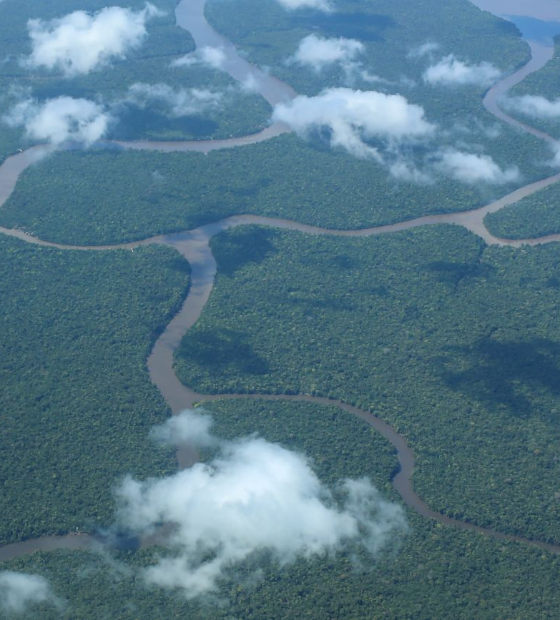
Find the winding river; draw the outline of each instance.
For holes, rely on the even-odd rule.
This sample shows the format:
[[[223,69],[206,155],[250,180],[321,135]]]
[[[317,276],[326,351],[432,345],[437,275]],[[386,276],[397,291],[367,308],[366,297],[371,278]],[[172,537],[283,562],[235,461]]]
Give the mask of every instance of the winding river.
[[[513,241],[494,237],[484,226],[484,217],[560,180],[560,172],[549,177],[525,186],[484,207],[461,213],[423,217],[395,224],[359,230],[331,230],[281,219],[247,215],[234,216],[185,232],[158,236],[132,243],[98,246],[65,245],[42,240],[19,230],[0,228],[0,233],[34,244],[67,250],[102,251],[117,249],[133,249],[142,245],[162,244],[176,249],[191,265],[191,286],[181,309],[158,339],[147,361],[150,377],[161,393],[174,414],[201,402],[226,399],[256,399],[298,401],[335,406],[365,421],[385,437],[395,448],[400,468],[393,480],[394,487],[407,505],[423,516],[443,524],[481,533],[502,540],[514,541],[560,554],[560,546],[511,535],[450,518],[434,511],[415,493],[412,482],[415,461],[414,456],[405,439],[388,424],[370,413],[340,401],[306,395],[205,395],[194,392],[178,380],[173,367],[173,356],[183,337],[199,318],[211,293],[217,270],[216,262],[210,248],[210,241],[213,236],[233,227],[251,224],[265,225],[315,235],[329,235],[349,237],[364,237],[401,231],[425,225],[444,224],[461,225],[484,239],[487,244],[517,247],[560,241],[560,235]],[[272,105],[292,98],[297,95],[289,86],[256,68],[238,55],[235,47],[214,31],[204,19],[205,0],[182,0],[176,8],[177,23],[192,33],[197,47],[211,46],[223,48],[227,55],[226,71],[235,79],[243,83],[249,80],[256,85],[260,94]],[[491,88],[484,98],[485,108],[500,120],[549,142],[556,142],[552,137],[507,115],[496,105],[500,96],[531,73],[541,68],[552,57],[553,47],[529,40],[532,58],[526,65]],[[171,151],[207,151],[256,143],[290,131],[287,126],[274,124],[257,134],[228,140],[171,142],[118,142],[123,148]],[[91,549],[103,543],[89,535],[71,534],[64,536],[48,536],[4,546],[0,550],[0,562],[42,550],[67,549]],[[37,146],[7,159],[0,167],[0,208],[11,194],[20,175],[27,167],[53,149],[47,146]],[[526,15],[543,18],[542,6],[529,6],[528,0],[473,0],[476,5],[500,14],[521,6]],[[196,459],[196,454],[185,445],[177,453],[179,468],[189,467]],[[560,21],[560,4],[549,4],[554,0],[541,0],[547,8],[546,19]],[[154,543],[148,540],[143,545]]]

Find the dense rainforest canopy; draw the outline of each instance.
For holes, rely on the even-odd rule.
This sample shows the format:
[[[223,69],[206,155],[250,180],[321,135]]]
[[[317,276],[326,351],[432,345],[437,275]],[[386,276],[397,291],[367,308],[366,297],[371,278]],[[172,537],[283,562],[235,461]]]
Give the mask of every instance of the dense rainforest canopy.
[[[518,248],[491,246],[461,226],[426,226],[403,232],[363,237],[319,235],[250,225],[215,235],[209,243],[218,265],[214,287],[198,321],[187,331],[173,357],[175,374],[186,387],[219,398],[194,409],[212,415],[216,440],[234,446],[259,437],[303,457],[318,477],[326,506],[336,507],[344,479],[368,480],[407,522],[373,555],[354,542],[319,555],[303,552],[283,564],[266,547],[222,571],[216,595],[187,599],[185,591],[148,584],[145,570],[174,552],[131,536],[131,549],[39,552],[0,563],[0,617],[9,616],[3,579],[11,570],[47,579],[53,595],[26,608],[27,618],[187,618],[203,620],[334,618],[559,618],[560,555],[527,543],[538,541],[560,545],[560,488],[559,484],[560,258],[558,244]],[[117,244],[192,229],[237,214],[261,215],[347,231],[474,209],[552,173],[551,145],[498,119],[481,104],[490,81],[442,86],[425,79],[427,69],[441,58],[454,67],[482,67],[497,79],[530,60],[529,48],[514,25],[463,1],[336,0],[336,11],[286,10],[285,0],[207,0],[207,21],[234,44],[239,55],[290,85],[305,102],[330,89],[404,97],[430,129],[426,138],[403,145],[366,135],[361,156],[335,140],[336,126],[296,131],[259,143],[205,153],[133,151],[105,142],[57,152],[27,168],[0,211],[0,224],[63,245],[58,249],[0,237],[0,434],[1,546],[46,535],[85,532],[97,535],[118,523],[116,491],[130,475],[149,484],[177,475],[177,455],[154,439],[153,427],[170,419],[170,403],[151,381],[145,361],[186,299],[201,301],[214,269],[202,240],[192,235],[191,265],[173,248],[159,245],[84,252],[63,246]],[[152,10],[141,0],[115,0],[111,5],[134,11],[152,11],[143,43],[111,62],[77,76],[25,65],[31,50],[29,19],[50,20],[80,10],[97,13],[108,5],[100,0],[0,0],[0,161],[39,140],[8,119],[19,102],[43,103],[61,97],[89,99],[110,116],[106,140],[151,141],[212,140],[254,134],[270,123],[273,111],[254,84],[235,82],[219,59],[203,62],[190,33],[175,23],[176,0],[158,0]],[[414,453],[413,488],[432,510],[460,521],[493,529],[485,534],[438,523],[407,507],[392,483],[400,467],[394,446],[365,422],[333,405],[258,398],[299,394],[339,399],[375,414],[401,434]],[[489,231],[500,237],[518,239],[560,233],[559,186],[554,185],[484,219]],[[350,65],[336,62],[319,69],[297,61],[297,51],[307,37],[332,40],[360,51]],[[511,90],[510,96],[559,97],[558,52],[549,63]],[[459,148],[501,175],[496,182],[450,175],[436,160]],[[516,108],[510,114],[557,137],[558,119],[532,116]],[[430,175],[398,174],[386,163],[391,159],[422,163]],[[166,98],[187,98],[193,94],[216,104],[170,111]],[[200,471],[212,471],[217,442],[200,448]],[[166,93],[147,104],[134,97],[137,86]],[[520,536],[525,543],[494,537],[493,531]]]

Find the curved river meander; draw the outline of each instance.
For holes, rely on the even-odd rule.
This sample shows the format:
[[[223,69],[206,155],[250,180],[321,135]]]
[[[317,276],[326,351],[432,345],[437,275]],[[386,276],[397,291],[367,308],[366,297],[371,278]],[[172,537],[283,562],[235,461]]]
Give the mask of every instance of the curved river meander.
[[[484,239],[487,244],[516,247],[541,244],[560,240],[560,235],[513,241],[494,237],[484,226],[484,217],[560,180],[560,172],[549,177],[527,185],[484,207],[461,213],[427,216],[391,225],[359,230],[330,230],[286,220],[249,215],[233,216],[191,231],[153,237],[142,241],[115,245],[97,246],[63,245],[42,240],[17,230],[0,227],[0,233],[34,244],[68,250],[101,251],[138,247],[143,245],[160,244],[175,248],[191,264],[191,285],[183,306],[158,339],[147,361],[151,379],[158,388],[174,414],[191,407],[196,403],[222,399],[256,399],[301,401],[334,406],[360,418],[377,430],[394,446],[400,467],[393,480],[394,487],[407,505],[423,516],[443,524],[474,531],[503,540],[512,540],[560,554],[560,546],[511,535],[450,518],[434,511],[415,493],[412,483],[415,458],[405,439],[388,424],[370,413],[339,401],[305,395],[203,395],[195,392],[179,382],[173,367],[173,355],[187,331],[199,318],[212,290],[217,269],[216,262],[210,248],[210,240],[214,235],[233,227],[251,224],[264,225],[316,235],[363,237],[395,232],[432,224],[450,224],[461,225]],[[235,47],[212,29],[204,18],[205,0],[181,0],[176,9],[177,24],[192,33],[197,47],[210,46],[222,47],[227,55],[226,71],[236,80],[244,83],[250,76],[258,86],[260,94],[272,105],[296,97],[293,89],[239,57]],[[532,56],[528,64],[495,85],[488,91],[483,102],[487,110],[500,120],[549,142],[556,142],[552,137],[507,115],[496,105],[500,96],[531,73],[541,68],[552,58],[554,48],[529,40]],[[290,131],[283,124],[273,124],[257,134],[226,140],[171,142],[118,142],[120,146],[129,149],[173,151],[207,151],[253,144]],[[48,536],[4,546],[0,550],[0,562],[41,550],[68,549],[90,549],[99,544],[91,535]],[[21,173],[36,160],[54,149],[48,146],[36,146],[6,160],[0,167],[0,208],[11,194]],[[496,13],[509,13],[520,5],[526,15],[560,22],[560,5],[547,0],[530,4],[529,0],[473,0],[476,5]],[[179,467],[187,467],[192,464],[196,456],[187,446],[178,450]]]

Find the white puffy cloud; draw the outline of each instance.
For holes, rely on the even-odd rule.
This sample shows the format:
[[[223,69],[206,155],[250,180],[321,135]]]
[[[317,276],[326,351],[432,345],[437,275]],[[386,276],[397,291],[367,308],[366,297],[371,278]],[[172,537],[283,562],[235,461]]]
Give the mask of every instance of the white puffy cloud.
[[[314,97],[299,96],[290,102],[277,105],[273,113],[273,119],[287,124],[300,135],[305,136],[316,130],[327,128],[330,132],[330,144],[335,147],[341,147],[357,157],[372,157],[380,161],[381,157],[378,150],[366,143],[367,139],[380,139],[390,144],[430,136],[436,128],[426,120],[423,108],[415,104],[411,104],[402,95],[389,95],[374,91],[361,91],[344,88],[331,88]]]
[[[78,99],[65,96],[49,100],[42,103],[32,99],[28,99],[16,105],[3,119],[9,126],[24,126],[27,137],[33,140],[47,141],[55,145],[68,141],[75,141],[88,145],[102,138],[106,132],[112,119],[100,104],[84,99]]]
[[[560,117],[560,99],[550,100],[542,96],[526,95],[521,97],[509,98],[505,98],[500,102],[509,109],[514,110],[533,117],[542,118],[555,118]]]
[[[127,478],[116,492],[119,502],[119,522],[136,533],[153,533],[162,523],[170,533],[166,544],[172,552],[144,571],[145,578],[150,583],[169,588],[180,588],[188,599],[215,591],[224,572],[256,553],[265,551],[283,565],[300,557],[309,558],[335,552],[351,542],[359,542],[374,555],[393,535],[407,530],[402,508],[384,500],[367,480],[345,480],[340,489],[346,499],[340,506],[313,472],[306,457],[254,436],[234,441],[217,441],[219,452],[210,462],[200,463],[169,477],[141,482]],[[207,445],[210,436],[208,417],[196,422],[197,412],[187,412],[162,431],[160,438],[169,438],[176,445],[184,441],[192,445]]]
[[[83,11],[77,11],[60,18],[45,22],[38,19],[28,21],[28,29],[32,44],[32,53],[25,61],[26,66],[61,71],[67,76],[86,74],[100,66],[106,65],[112,58],[124,58],[129,51],[139,46],[147,34],[145,25],[148,19],[161,13],[153,5],[147,4],[145,8],[138,12],[119,7],[107,7],[92,16]]]
[[[331,4],[326,0],[277,0],[277,2],[287,10],[296,10],[302,8],[310,8],[315,9],[326,12],[330,12],[333,10]]]
[[[290,102],[277,105],[274,110],[273,120],[285,123],[301,136],[306,137],[317,131],[324,135],[326,130],[331,147],[343,148],[356,157],[372,159],[385,166],[391,176],[398,180],[422,184],[434,183],[436,179],[435,173],[469,184],[479,183],[498,184],[513,182],[519,178],[519,170],[515,167],[502,168],[488,155],[464,152],[457,147],[437,150],[431,154],[420,156],[414,147],[420,144],[426,149],[434,137],[447,138],[451,137],[426,120],[424,110],[421,106],[409,103],[402,95],[389,95],[374,91],[359,91],[346,88],[326,89],[316,97],[299,96]]]
[[[423,75],[424,82],[434,85],[478,85],[483,86],[488,85],[494,82],[501,76],[501,71],[487,61],[476,65],[470,65],[457,59],[453,54],[450,54],[436,64],[429,67]]]
[[[482,182],[492,184],[502,184],[512,182],[519,178],[519,170],[515,167],[510,167],[504,170],[498,166],[490,156],[465,153],[451,149],[442,152],[439,156],[440,160],[435,166],[440,172],[464,183],[473,184]]]
[[[196,114],[208,109],[214,109],[220,106],[223,94],[204,89],[190,88],[181,88],[175,89],[168,85],[162,83],[154,84],[136,83],[129,88],[127,102],[142,108],[146,108],[154,104],[161,104],[168,108],[168,114],[175,118]]]
[[[49,603],[54,605],[61,610],[62,602],[53,592],[48,581],[43,576],[9,571],[4,571],[0,573],[0,608],[10,614],[22,614],[28,612],[33,605],[43,603]]]
[[[291,61],[301,65],[310,67],[319,73],[326,66],[338,63],[345,67],[349,66],[364,49],[364,45],[360,42],[356,40],[343,38],[325,38],[312,34],[300,41],[298,48],[291,59]]]

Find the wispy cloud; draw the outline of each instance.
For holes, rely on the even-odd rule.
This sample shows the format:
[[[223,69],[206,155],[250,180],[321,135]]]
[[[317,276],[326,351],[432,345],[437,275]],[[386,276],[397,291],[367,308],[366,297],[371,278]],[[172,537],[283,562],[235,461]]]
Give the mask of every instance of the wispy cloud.
[[[517,167],[511,167],[503,169],[489,156],[461,152],[453,149],[449,149],[441,152],[438,156],[439,160],[436,165],[436,168],[445,175],[465,183],[472,184],[481,182],[491,184],[504,184],[513,182],[519,179],[520,175]]]
[[[552,167],[556,168],[560,167],[560,140],[551,144],[550,147],[552,151],[553,155],[552,159],[547,163]]]
[[[10,615],[15,614],[19,615],[30,612],[34,605],[44,603],[49,603],[60,610],[63,608],[63,601],[55,595],[48,581],[43,577],[38,575],[8,571],[4,571],[0,573],[0,608]]]
[[[526,95],[525,96],[504,98],[500,100],[500,104],[509,110],[515,111],[537,118],[552,119],[560,117],[560,98],[550,100],[542,96]]]
[[[333,9],[332,4],[326,0],[277,0],[277,2],[287,10],[295,10],[304,8],[308,8],[315,9],[325,12],[331,12]]]
[[[223,95],[206,89],[188,88],[175,88],[163,83],[152,84],[136,83],[130,87],[124,103],[131,103],[141,108],[148,108],[156,104],[163,105],[166,109],[169,116],[177,118],[200,113],[209,109],[215,109],[220,107]]]
[[[186,55],[172,62],[172,66],[193,66],[199,64],[207,66],[214,69],[223,69],[227,59],[225,51],[219,47],[205,46],[198,49],[194,52]]]
[[[379,77],[369,73],[358,59],[365,49],[364,45],[360,41],[344,38],[326,38],[311,34],[301,40],[295,53],[287,60],[288,64],[294,63],[309,68],[318,73],[329,66],[338,65],[343,69],[347,83],[351,83],[360,78],[368,82],[383,81]]]
[[[440,48],[440,45],[437,43],[432,41],[428,41],[423,44],[413,49],[409,52],[408,56],[412,58],[421,58],[426,56],[430,56]]]
[[[368,480],[345,480],[340,485],[340,493],[346,498],[341,506],[318,479],[306,457],[254,436],[232,441],[219,440],[211,434],[209,417],[188,410],[157,432],[158,438],[198,446],[213,443],[218,452],[208,463],[201,463],[169,477],[141,482],[129,478],[118,488],[119,522],[136,533],[151,533],[161,524],[169,525],[172,532],[166,542],[172,552],[144,571],[147,582],[164,587],[181,589],[188,599],[216,591],[224,571],[264,550],[282,565],[300,558],[310,558],[341,550],[349,543],[361,543],[373,556],[396,535],[401,535],[407,530],[404,515],[400,506],[385,501]]]
[[[430,84],[435,85],[451,86],[456,85],[474,85],[485,86],[494,82],[500,77],[501,73],[495,66],[487,62],[472,65],[459,60],[452,54],[450,54],[435,64],[431,66],[424,72],[423,77],[424,81]]]
[[[60,18],[49,21],[35,20],[28,21],[28,29],[32,44],[32,54],[23,61],[27,67],[61,71],[68,77],[88,73],[101,66],[107,65],[112,58],[124,58],[129,51],[139,46],[146,36],[146,21],[161,13],[152,5],[148,3],[143,10],[137,12],[119,7],[107,7],[92,16],[83,11],[77,11]]]

